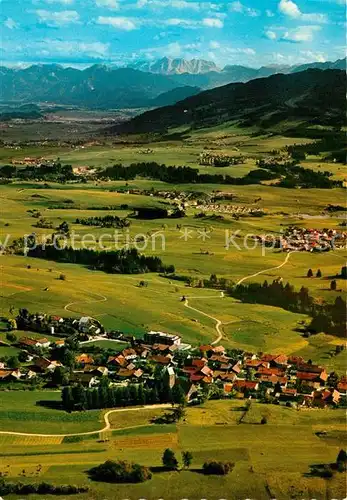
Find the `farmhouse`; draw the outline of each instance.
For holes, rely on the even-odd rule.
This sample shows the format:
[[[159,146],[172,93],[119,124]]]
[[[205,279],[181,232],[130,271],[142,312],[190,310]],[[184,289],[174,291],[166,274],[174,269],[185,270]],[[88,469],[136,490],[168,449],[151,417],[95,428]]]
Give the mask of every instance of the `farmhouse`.
[[[62,366],[62,364],[58,361],[52,361],[46,358],[42,357],[38,357],[34,359],[34,364],[33,368],[38,370],[42,372],[53,372],[58,366]]]

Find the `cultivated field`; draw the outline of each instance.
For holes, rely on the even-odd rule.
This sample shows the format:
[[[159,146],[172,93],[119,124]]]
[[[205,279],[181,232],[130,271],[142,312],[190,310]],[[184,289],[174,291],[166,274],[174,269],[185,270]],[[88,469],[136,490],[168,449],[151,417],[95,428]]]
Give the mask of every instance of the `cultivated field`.
[[[122,430],[125,417],[115,414],[111,421],[112,427],[120,429],[107,437],[108,441],[100,442],[100,436],[89,436],[83,439],[66,438],[57,443],[57,438],[25,438],[25,451],[15,436],[1,436],[1,471],[8,474],[7,478],[19,478],[23,481],[44,480],[56,483],[90,484],[90,493],[76,497],[103,499],[113,492],[114,498],[155,498],[166,498],[173,500],[183,495],[188,498],[221,498],[226,491],[234,498],[252,497],[257,499],[318,498],[344,498],[344,479],[341,473],[328,481],[309,475],[310,465],[334,461],[338,452],[344,427],[344,410],[297,410],[253,403],[242,424],[238,423],[243,411],[244,402],[237,401],[210,401],[202,407],[189,408],[184,422],[176,425],[163,425],[149,424],[149,415],[145,410],[124,412],[128,419],[128,423],[138,427]],[[90,482],[86,475],[86,470],[108,458],[115,458],[131,460],[157,468],[151,481],[140,485],[110,485]],[[190,471],[168,473],[160,470],[162,451],[169,446],[180,456],[180,451],[187,450],[193,452],[193,462]],[[225,478],[206,477],[198,472],[204,461],[211,459],[235,461],[235,470]],[[259,427],[260,420],[266,414],[268,424]],[[317,437],[315,432],[326,431],[324,437]]]

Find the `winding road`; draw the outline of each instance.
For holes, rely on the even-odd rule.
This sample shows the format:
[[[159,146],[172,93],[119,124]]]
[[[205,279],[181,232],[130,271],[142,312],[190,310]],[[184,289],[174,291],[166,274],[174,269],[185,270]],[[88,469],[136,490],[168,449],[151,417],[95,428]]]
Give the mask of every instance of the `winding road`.
[[[210,345],[215,345],[219,343],[223,338],[223,334],[221,328],[223,324],[221,320],[210,315],[205,312],[195,308],[189,305],[188,299],[197,298],[200,300],[210,298],[223,298],[225,293],[221,292],[221,294],[216,296],[202,297],[189,297],[185,299],[184,305],[190,309],[216,322],[215,328],[217,333],[216,339]],[[285,258],[283,262],[278,266],[272,267],[244,277],[235,284],[238,285],[249,279],[250,279],[264,273],[274,270],[279,269],[286,265],[289,260],[292,253],[295,253],[295,251],[288,253]]]
[[[292,254],[296,252],[294,251],[290,252],[288,252],[285,259],[283,263],[278,266],[263,270],[253,274],[245,277],[240,280],[235,284],[238,285],[245,281],[246,280],[257,276],[264,273],[274,270],[282,268],[288,262],[291,255]]]
[[[217,332],[218,336],[217,337],[211,344],[212,345],[219,343],[223,336],[223,334],[220,328],[222,326],[222,322],[218,319],[204,312],[189,305],[188,298],[186,298],[184,303],[185,307],[186,307],[202,315],[211,319],[216,322],[215,328]],[[215,298],[223,298],[224,296],[223,292],[220,292],[222,293],[218,296],[200,297],[195,297],[200,299]],[[189,297],[192,298],[194,297]]]
[[[151,409],[159,409],[172,408],[172,404],[158,404],[154,405],[146,405],[141,407],[113,409],[108,411],[104,414],[104,418],[105,426],[101,429],[93,431],[79,433],[65,434],[44,434],[28,433],[8,431],[0,431],[0,435],[7,435],[37,437],[60,437],[87,436],[97,434],[111,430],[111,425],[109,421],[109,417],[112,413],[144,410]],[[114,430],[119,430],[115,428]]]

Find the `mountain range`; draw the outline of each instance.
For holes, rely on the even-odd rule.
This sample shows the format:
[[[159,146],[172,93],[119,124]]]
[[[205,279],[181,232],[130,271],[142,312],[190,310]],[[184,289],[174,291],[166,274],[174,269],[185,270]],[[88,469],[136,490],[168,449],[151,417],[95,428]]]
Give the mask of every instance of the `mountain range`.
[[[186,61],[182,59],[171,59],[165,58],[144,68],[148,72],[133,68],[116,68],[104,65],[95,65],[82,70],[67,68],[55,64],[45,65],[36,65],[23,69],[13,69],[6,67],[0,67],[0,101],[15,102],[22,104],[46,102],[64,105],[74,105],[92,109],[101,109],[151,107],[170,105],[202,90],[214,88],[235,82],[244,82],[278,73],[294,73],[311,68],[330,69],[346,69],[346,59],[333,62],[307,64],[303,66],[283,67],[262,67],[258,69],[234,65],[219,69],[212,63],[200,60]]]
[[[244,83],[234,83],[221,87],[203,92],[179,102],[174,105],[155,109],[137,116],[128,122],[112,128],[113,132],[122,133],[142,133],[155,132],[166,133],[169,129],[185,126],[189,129],[204,128],[215,126],[236,120],[243,126],[257,126],[263,129],[275,127],[280,123],[293,121],[313,125],[326,125],[337,126],[345,124],[345,104],[346,72],[339,70],[329,70],[309,69],[301,72],[295,72],[287,75],[278,74]]]
[[[282,73],[287,74],[305,70],[310,68],[325,69],[346,69],[346,58],[332,62],[316,62],[290,66],[288,65],[280,65],[264,66],[257,69],[245,66],[237,65],[228,65],[223,68],[217,66],[214,62],[201,59],[197,59],[187,60],[183,58],[172,58],[165,57],[154,61],[138,61],[128,66],[141,71],[165,75],[182,75],[186,74],[193,75],[200,75],[208,73],[219,73],[222,80],[225,74],[227,78],[231,75],[239,81],[246,79],[253,79],[259,77],[270,76],[271,74]]]
[[[138,61],[128,66],[141,71],[167,75],[177,75],[186,73],[193,74],[200,74],[207,73],[211,71],[215,71],[217,72],[221,71],[214,62],[198,59],[187,60],[182,58],[171,58],[165,57],[161,59],[153,61]]]

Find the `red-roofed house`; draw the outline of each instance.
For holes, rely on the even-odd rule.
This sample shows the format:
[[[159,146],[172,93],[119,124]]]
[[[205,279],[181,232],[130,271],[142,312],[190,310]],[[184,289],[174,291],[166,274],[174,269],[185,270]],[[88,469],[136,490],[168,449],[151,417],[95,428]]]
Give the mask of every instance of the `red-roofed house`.
[[[338,403],[340,399],[340,393],[334,389],[335,390],[329,391],[331,390],[314,391],[313,396],[312,405],[315,406],[321,407],[325,407],[329,404],[338,404]]]
[[[234,382],[233,387],[236,390],[240,392],[250,391],[254,391],[258,390],[259,386],[259,382],[257,381],[250,381],[239,379]]]

